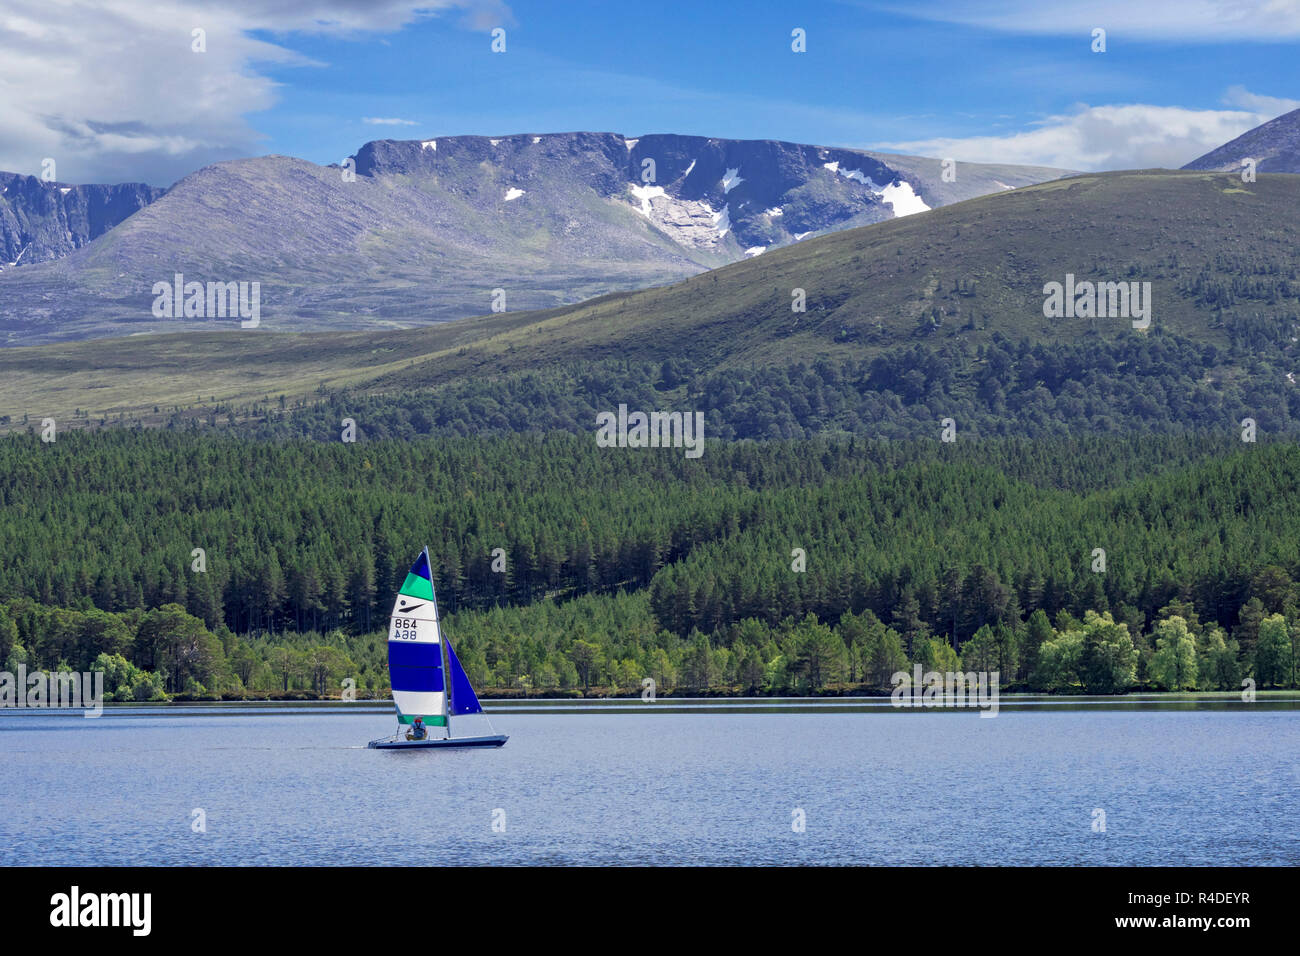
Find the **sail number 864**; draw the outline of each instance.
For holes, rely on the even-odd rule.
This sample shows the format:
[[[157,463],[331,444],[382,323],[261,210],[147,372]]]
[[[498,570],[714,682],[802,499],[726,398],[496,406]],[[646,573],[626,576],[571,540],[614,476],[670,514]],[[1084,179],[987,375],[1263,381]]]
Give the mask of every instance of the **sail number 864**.
[[[392,622],[392,640],[418,640],[417,623],[415,619],[394,618]]]

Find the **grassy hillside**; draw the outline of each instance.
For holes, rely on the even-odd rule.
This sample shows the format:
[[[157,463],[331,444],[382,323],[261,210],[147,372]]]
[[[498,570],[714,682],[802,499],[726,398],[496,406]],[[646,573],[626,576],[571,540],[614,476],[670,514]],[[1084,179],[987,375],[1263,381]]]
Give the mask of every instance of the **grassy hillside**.
[[[214,398],[220,403],[240,403],[280,394],[301,399],[322,389],[368,384],[378,375],[409,368],[414,361],[460,349],[465,345],[531,321],[531,313],[514,312],[411,330],[304,334],[261,333],[254,331],[197,332],[173,335],[145,335],[13,349],[0,349],[0,416],[9,415],[11,424],[23,416],[69,418],[76,409],[87,410],[94,416],[126,414],[157,422],[151,407],[208,407]]]
[[[1088,350],[1090,358],[1066,377],[1079,381],[1095,366],[1144,374],[1142,342],[1168,336],[1183,350],[1211,349],[1180,360],[1180,389],[1246,381],[1258,359],[1270,363],[1270,387],[1295,366],[1295,327],[1300,311],[1300,279],[1293,253],[1300,238],[1300,177],[1264,176],[1248,186],[1226,173],[1135,172],[1080,176],[971,200],[919,215],[812,239],[670,285],[541,312],[474,318],[430,329],[369,333],[279,335],[261,330],[167,336],[0,351],[0,411],[13,421],[88,408],[91,421],[119,416],[156,423],[173,408],[218,406],[246,418],[255,400],[285,395],[289,406],[333,390],[405,404],[435,388],[479,389],[492,380],[518,384],[519,376],[576,367],[607,378],[626,362],[677,362],[695,378],[753,368],[788,368],[817,361],[923,363],[928,355],[966,377],[985,377],[983,350],[996,341]],[[1152,329],[1137,333],[1126,319],[1044,319],[1043,283],[1064,280],[1068,272],[1080,279],[1152,283]],[[805,290],[807,312],[791,311],[793,289]],[[995,368],[994,385],[1008,393],[1010,370]]]
[[[1124,319],[1044,319],[1042,286],[1072,273],[1080,279],[1152,282],[1154,306],[1153,326],[1216,345],[1230,345],[1235,328],[1271,318],[1295,321],[1300,310],[1300,280],[1293,252],[1300,237],[1300,178],[1268,175],[1248,187],[1226,174],[1139,172],[1080,176],[959,203],[929,213],[818,238],[660,288],[601,299],[539,315],[538,321],[479,343],[456,360],[422,365],[420,379],[432,385],[471,371],[510,371],[574,359],[683,357],[701,368],[764,364],[875,352],[908,341],[988,340],[996,332],[1010,339],[1052,343],[1132,333]],[[806,290],[807,314],[791,312],[792,289]]]

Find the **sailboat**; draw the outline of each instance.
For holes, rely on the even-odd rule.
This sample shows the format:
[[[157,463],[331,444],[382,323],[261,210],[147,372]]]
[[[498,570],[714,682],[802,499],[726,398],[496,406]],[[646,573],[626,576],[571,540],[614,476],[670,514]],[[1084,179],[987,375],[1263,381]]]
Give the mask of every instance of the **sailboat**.
[[[391,616],[388,645],[390,681],[399,724],[397,733],[390,737],[370,741],[368,747],[375,749],[403,749],[497,747],[503,746],[509,737],[495,733],[489,721],[490,735],[454,736],[452,719],[484,714],[478,698],[454,651],[441,632],[427,546],[414,563],[398,593]],[[408,731],[418,717],[428,731],[424,739],[412,739]],[[444,736],[436,736],[440,728]]]

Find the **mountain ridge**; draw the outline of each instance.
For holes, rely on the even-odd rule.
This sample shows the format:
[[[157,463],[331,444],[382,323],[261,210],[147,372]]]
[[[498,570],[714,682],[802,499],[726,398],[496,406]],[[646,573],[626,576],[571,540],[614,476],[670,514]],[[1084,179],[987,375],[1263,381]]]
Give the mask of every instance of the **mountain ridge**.
[[[554,307],[613,292],[668,283],[823,233],[893,218],[896,204],[936,205],[1060,176],[1065,170],[958,163],[954,182],[947,182],[941,161],[765,140],[740,141],[659,133],[632,139],[609,132],[370,141],[354,157],[355,170],[278,156],[226,161],[198,170],[174,184],[166,194],[85,247],[55,262],[12,270],[0,278],[0,341],[13,345],[208,325],[204,320],[161,324],[151,311],[153,286],[180,273],[189,281],[259,281],[264,322],[285,331],[409,326],[485,313],[502,297],[508,310]]]

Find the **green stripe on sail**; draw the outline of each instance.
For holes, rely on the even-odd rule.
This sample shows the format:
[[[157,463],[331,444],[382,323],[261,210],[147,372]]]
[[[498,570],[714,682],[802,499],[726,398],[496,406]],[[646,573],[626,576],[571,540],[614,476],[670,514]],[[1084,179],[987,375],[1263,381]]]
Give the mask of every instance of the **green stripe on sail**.
[[[441,715],[435,715],[429,716],[419,715],[424,717],[424,723],[428,726],[446,726],[446,717]],[[399,723],[404,724],[411,724],[417,715],[399,715]]]
[[[421,598],[428,600],[433,600],[434,596],[431,582],[427,579],[413,574],[408,573],[399,593],[404,595]]]

